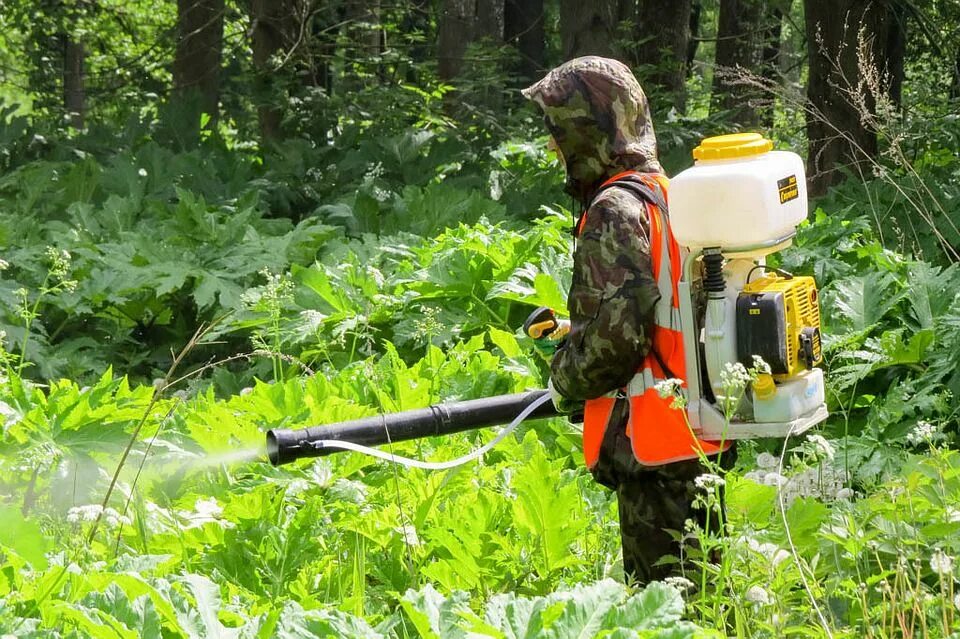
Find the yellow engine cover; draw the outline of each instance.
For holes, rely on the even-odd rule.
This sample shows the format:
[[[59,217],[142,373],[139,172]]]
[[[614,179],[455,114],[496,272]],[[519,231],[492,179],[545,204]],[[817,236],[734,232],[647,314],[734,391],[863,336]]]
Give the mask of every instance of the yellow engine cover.
[[[820,316],[816,283],[812,277],[804,276],[783,277],[771,272],[746,284],[738,300],[738,348],[741,359],[749,361],[749,357],[755,354],[762,356],[771,366],[774,377],[779,380],[788,378],[819,363],[822,359],[820,332]]]

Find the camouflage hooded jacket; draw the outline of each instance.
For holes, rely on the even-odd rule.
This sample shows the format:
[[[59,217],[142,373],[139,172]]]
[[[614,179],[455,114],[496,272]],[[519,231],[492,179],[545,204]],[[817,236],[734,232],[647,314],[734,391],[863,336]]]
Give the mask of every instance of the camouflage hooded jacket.
[[[614,186],[593,199],[603,182],[626,169],[662,174],[647,99],[631,71],[618,61],[592,56],[572,60],[556,68],[522,94],[538,105],[564,159],[567,175],[566,190],[589,209],[575,249],[573,278],[568,300],[572,330],[552,361],[552,382],[557,392],[574,401],[597,397],[627,384],[650,349],[655,305],[660,298],[653,275],[649,243],[648,215],[644,205],[633,194]]]

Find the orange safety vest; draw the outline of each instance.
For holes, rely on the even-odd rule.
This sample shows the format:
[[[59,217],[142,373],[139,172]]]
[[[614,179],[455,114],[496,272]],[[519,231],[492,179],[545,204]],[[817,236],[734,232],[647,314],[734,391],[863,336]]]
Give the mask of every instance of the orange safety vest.
[[[656,383],[671,377],[681,379],[686,393],[686,375],[683,337],[680,318],[678,285],[682,272],[680,249],[672,233],[667,212],[644,198],[649,218],[651,256],[653,272],[661,297],[655,308],[655,324],[651,350],[645,357],[638,370],[625,389],[629,402],[629,417],[626,428],[635,459],[644,466],[655,466],[696,458],[700,452],[708,456],[729,448],[730,442],[708,442],[695,437],[689,426],[686,410],[671,409],[672,398],[660,398],[654,387]],[[601,444],[617,398],[612,394],[585,401],[583,442],[587,467],[593,468],[598,461]],[[627,171],[607,180],[602,186],[607,186],[627,176],[635,176],[655,194],[661,193],[665,204],[668,179],[663,175]],[[581,232],[586,216],[586,211],[578,224],[577,235]]]

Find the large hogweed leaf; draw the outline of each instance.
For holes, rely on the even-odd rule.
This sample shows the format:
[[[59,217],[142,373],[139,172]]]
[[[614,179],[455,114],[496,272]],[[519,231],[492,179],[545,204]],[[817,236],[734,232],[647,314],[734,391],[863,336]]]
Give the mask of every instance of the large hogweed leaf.
[[[575,639],[599,637],[662,637],[690,638],[703,635],[695,625],[681,621],[684,605],[678,590],[661,583],[652,583],[640,592],[633,593],[623,584],[608,579],[591,584],[580,585],[544,596],[528,598],[513,593],[496,595],[489,600],[481,617],[470,608],[465,592],[455,592],[446,598],[429,585],[419,592],[408,591],[400,604],[420,636],[429,639],[450,637],[468,639]]]

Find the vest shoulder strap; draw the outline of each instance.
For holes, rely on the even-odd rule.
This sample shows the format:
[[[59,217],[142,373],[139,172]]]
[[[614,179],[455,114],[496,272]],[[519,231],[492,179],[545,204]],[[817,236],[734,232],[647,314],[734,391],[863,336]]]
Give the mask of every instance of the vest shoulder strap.
[[[601,185],[586,210],[582,214],[575,227],[575,235],[579,236],[586,221],[587,213],[601,194],[611,188],[618,187],[629,192],[642,202],[656,206],[663,215],[668,215],[668,206],[661,187],[659,183],[654,187],[641,177],[640,173],[636,171],[629,171],[617,175]]]

